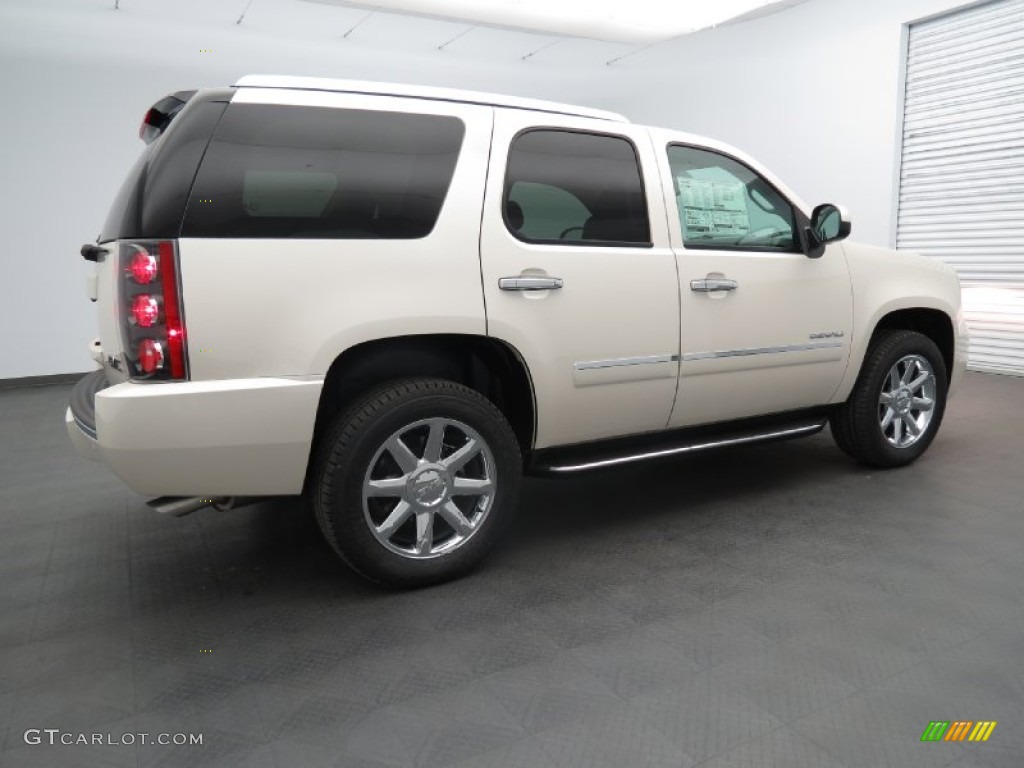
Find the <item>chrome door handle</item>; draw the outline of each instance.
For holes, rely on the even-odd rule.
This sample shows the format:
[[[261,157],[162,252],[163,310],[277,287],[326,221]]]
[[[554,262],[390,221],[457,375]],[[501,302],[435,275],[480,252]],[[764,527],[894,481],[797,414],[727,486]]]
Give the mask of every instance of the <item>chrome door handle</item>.
[[[691,280],[690,286],[691,290],[695,292],[733,291],[737,289],[738,285],[737,281],[731,279],[713,278]]]
[[[562,278],[535,276],[519,276],[517,277],[505,277],[499,279],[498,284],[500,289],[506,291],[533,291],[559,289],[563,286]]]

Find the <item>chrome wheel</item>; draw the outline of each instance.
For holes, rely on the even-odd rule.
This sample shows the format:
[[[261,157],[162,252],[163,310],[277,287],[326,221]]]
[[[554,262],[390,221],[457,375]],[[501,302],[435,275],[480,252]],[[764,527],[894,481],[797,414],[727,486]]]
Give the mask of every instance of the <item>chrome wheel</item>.
[[[915,354],[903,356],[894,364],[883,382],[878,402],[879,425],[888,443],[897,448],[905,448],[914,444],[927,432],[934,413],[936,393],[936,378],[932,366],[925,357]]]
[[[376,451],[363,480],[363,509],[366,522],[377,541],[390,551],[410,559],[429,559],[447,554],[461,547],[480,529],[492,506],[496,491],[496,465],[492,452],[479,433],[460,421],[444,418],[432,418],[414,422],[394,432]]]

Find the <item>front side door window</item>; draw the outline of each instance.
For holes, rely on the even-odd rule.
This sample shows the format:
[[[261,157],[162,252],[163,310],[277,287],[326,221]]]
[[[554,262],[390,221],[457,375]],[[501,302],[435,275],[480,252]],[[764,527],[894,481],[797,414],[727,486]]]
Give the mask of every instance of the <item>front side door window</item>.
[[[786,199],[758,174],[734,159],[712,151],[681,145],[673,145],[667,150],[685,248],[756,250],[764,249],[787,252],[799,251],[793,208]]]

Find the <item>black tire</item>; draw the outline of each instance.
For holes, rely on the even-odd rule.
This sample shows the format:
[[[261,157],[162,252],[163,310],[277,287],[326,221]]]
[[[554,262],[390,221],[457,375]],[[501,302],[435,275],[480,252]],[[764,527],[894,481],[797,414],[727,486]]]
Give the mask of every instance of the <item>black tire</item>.
[[[496,543],[516,510],[523,463],[516,438],[504,415],[486,397],[458,383],[440,379],[418,378],[389,382],[367,393],[340,415],[327,434],[321,448],[311,490],[311,500],[316,519],[328,543],[352,569],[369,580],[395,587],[420,587],[449,580],[465,574],[481,562]],[[487,467],[493,457],[494,491],[478,526],[450,551],[420,560],[414,552],[404,554],[391,550],[398,539],[382,541],[371,528],[372,510],[364,509],[363,482],[392,458],[379,453],[395,433],[422,420],[447,418],[472,429],[482,440],[490,458],[472,459]],[[411,520],[413,531],[403,528],[395,530],[394,537],[415,535],[416,517],[422,509],[414,505]],[[436,514],[433,535],[442,539],[448,529]],[[442,435],[466,436],[460,430],[450,425],[442,430]],[[414,429],[405,440],[411,440],[421,434]],[[384,500],[398,504],[404,497]],[[451,472],[449,480],[465,470]],[[444,499],[450,499],[450,489],[444,491]],[[450,536],[460,536],[452,526]],[[430,426],[416,428],[430,433]]]
[[[831,417],[831,431],[838,446],[851,457],[872,467],[889,468],[907,465],[921,456],[932,442],[941,424],[944,415],[948,385],[947,371],[942,355],[933,341],[920,333],[904,330],[882,331],[869,347],[857,381],[849,398]],[[879,399],[888,375],[893,366],[908,355],[920,355],[930,364],[935,378],[934,406],[931,419],[916,442],[906,447],[898,447],[890,443],[882,429]]]

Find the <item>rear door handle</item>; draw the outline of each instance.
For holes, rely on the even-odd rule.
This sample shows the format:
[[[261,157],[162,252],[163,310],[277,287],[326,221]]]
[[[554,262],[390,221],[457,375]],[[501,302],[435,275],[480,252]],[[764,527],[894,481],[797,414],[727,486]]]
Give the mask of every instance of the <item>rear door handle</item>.
[[[690,284],[691,290],[695,292],[732,291],[737,289],[738,285],[737,281],[731,279],[715,278],[700,279],[692,280]]]
[[[535,276],[500,277],[498,284],[500,289],[506,291],[533,291],[559,289],[563,287],[563,282],[562,278]]]

